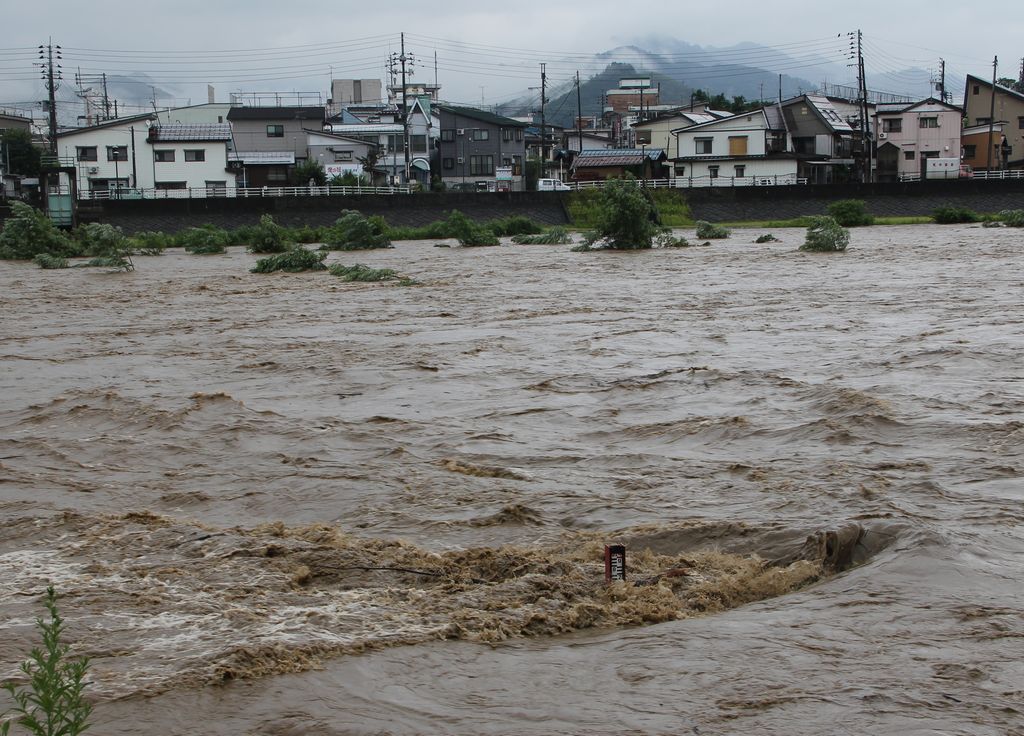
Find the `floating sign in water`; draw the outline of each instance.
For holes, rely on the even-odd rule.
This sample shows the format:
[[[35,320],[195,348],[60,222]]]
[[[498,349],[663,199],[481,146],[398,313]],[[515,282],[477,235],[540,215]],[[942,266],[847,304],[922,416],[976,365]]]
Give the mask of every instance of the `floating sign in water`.
[[[607,545],[605,548],[605,577],[607,582],[618,581],[624,581],[626,578],[626,551],[624,545]]]

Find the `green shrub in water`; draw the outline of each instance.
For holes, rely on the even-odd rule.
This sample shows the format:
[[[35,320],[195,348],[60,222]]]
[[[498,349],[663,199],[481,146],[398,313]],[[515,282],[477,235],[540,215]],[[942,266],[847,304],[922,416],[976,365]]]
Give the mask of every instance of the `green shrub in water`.
[[[524,216],[518,215],[508,217],[491,221],[486,224],[486,227],[492,231],[496,236],[501,237],[531,235],[539,234],[543,232],[543,227],[537,223]]]
[[[0,236],[0,259],[31,259],[41,253],[66,257],[78,255],[80,251],[78,244],[57,228],[45,214],[22,202],[11,201],[11,215],[4,223]]]
[[[949,206],[951,207],[939,207],[934,211],[932,216],[936,223],[941,224],[974,223],[979,220],[980,216],[972,210],[966,208]]]
[[[172,247],[174,243],[173,237],[165,233],[157,231],[144,231],[133,234],[130,238],[137,254],[150,256],[161,255],[167,247]]]
[[[202,255],[209,254],[221,254],[226,252],[226,247],[230,242],[230,236],[228,232],[211,224],[205,224],[198,227],[190,227],[176,236],[177,243],[184,248],[186,252]]]
[[[807,231],[805,243],[801,246],[799,250],[823,252],[845,251],[849,243],[850,237],[849,231],[840,225],[834,218],[827,216],[811,217],[811,223]]]
[[[325,270],[326,266],[323,262],[328,253],[311,251],[301,246],[293,246],[287,250],[258,260],[250,272],[255,273],[267,273],[279,271],[289,272],[316,271]]]
[[[67,259],[59,256],[55,256],[45,253],[40,253],[35,256],[33,262],[43,269],[62,269],[70,267]]]
[[[523,234],[512,236],[512,242],[519,244],[568,244],[572,242],[572,235],[564,228],[556,227],[545,232],[537,234]]]
[[[356,211],[350,210],[344,210],[338,220],[324,232],[322,248],[326,250],[340,250],[344,251],[386,248],[392,247],[386,223],[382,217],[378,216],[367,217]]]
[[[1008,227],[1024,227],[1024,210],[1018,209],[1016,210],[1004,210],[999,213],[999,220]]]
[[[248,250],[253,253],[284,253],[289,247],[286,229],[277,224],[269,214],[265,214],[260,217],[258,226],[253,227],[249,235]]]
[[[725,227],[701,220],[696,222],[696,237],[702,239],[724,239],[729,237],[730,231]]]
[[[759,236],[755,241],[755,243],[760,244],[774,242],[780,242],[778,238],[773,236],[771,233]]]
[[[374,282],[394,279],[398,276],[395,271],[391,269],[375,269],[362,264],[355,264],[351,266],[346,266],[342,264],[334,264],[329,268],[329,272],[347,282]]]

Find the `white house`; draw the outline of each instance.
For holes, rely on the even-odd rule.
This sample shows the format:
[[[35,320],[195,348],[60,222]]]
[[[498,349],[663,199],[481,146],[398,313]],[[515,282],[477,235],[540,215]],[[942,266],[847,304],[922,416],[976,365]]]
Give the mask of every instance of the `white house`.
[[[78,192],[81,197],[108,196],[115,191],[127,196],[142,196],[125,190],[153,190],[202,189],[213,195],[223,196],[235,187],[235,173],[228,170],[227,152],[232,130],[227,123],[198,125],[178,124],[156,125],[157,115],[150,113],[131,117],[109,120],[99,124],[58,134],[58,156],[74,160]]]
[[[361,161],[371,152],[378,150],[378,145],[361,139],[322,131],[306,130],[309,159],[318,162],[323,166],[328,180],[350,173],[358,177],[366,175]]]
[[[912,104],[878,104],[875,110],[876,121],[873,127],[876,132],[877,156],[876,177],[878,181],[896,181],[906,174],[921,175],[927,158],[961,158],[961,120],[963,112],[960,108],[933,98],[929,98]]]
[[[777,107],[770,107],[673,130],[672,135],[676,137],[675,149],[679,153],[672,159],[675,178],[718,180],[709,182],[713,184],[795,183],[798,166],[796,156],[790,152],[784,125]]]

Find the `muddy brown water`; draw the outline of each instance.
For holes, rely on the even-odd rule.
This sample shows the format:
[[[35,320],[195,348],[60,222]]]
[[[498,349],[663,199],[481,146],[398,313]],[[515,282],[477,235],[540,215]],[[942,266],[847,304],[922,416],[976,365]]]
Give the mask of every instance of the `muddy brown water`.
[[[424,285],[345,284],[327,274],[251,275],[252,255],[140,257],[135,274],[39,270],[29,264],[0,263],[0,520],[0,674],[11,677],[32,642],[42,589],[57,586],[75,650],[92,656],[95,734],[735,734],[1024,734],[1024,518],[1023,232],[969,226],[855,229],[850,250],[842,255],[799,254],[802,230],[775,231],[781,243],[755,246],[751,230],[703,249],[573,255],[564,245],[464,249],[403,242],[390,251],[331,255],[329,260],[394,268]],[[601,548],[605,542],[626,542],[635,586],[603,586]],[[829,568],[831,540],[853,529],[856,543],[837,575]]]

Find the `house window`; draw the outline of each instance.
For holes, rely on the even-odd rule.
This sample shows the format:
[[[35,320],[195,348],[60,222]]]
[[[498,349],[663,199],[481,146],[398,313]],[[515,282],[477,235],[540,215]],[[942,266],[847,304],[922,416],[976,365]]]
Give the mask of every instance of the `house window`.
[[[388,143],[388,150],[392,153],[400,153],[405,151],[404,143],[404,138],[400,135],[387,135]]]
[[[972,159],[976,157],[976,145],[972,144],[968,144],[963,146],[963,157],[967,159]]]
[[[711,154],[712,150],[713,138],[707,137],[709,138],[695,138],[695,154]]]
[[[442,168],[448,170],[454,169],[454,158],[447,157],[442,159]]]
[[[175,162],[175,150],[171,149],[154,150],[154,158],[156,162]]]
[[[729,153],[731,156],[742,155],[747,155],[748,136],[729,136]]]
[[[281,166],[276,166],[272,167],[268,167],[266,174],[266,178],[268,182],[285,182],[288,178],[288,172],[287,167]]]
[[[882,119],[882,131],[888,133],[893,133],[902,132],[902,118],[893,118],[891,119]]]
[[[980,86],[978,85],[973,85],[972,95],[979,95],[980,91]]]
[[[936,158],[940,157],[940,151],[925,151],[921,154],[925,159]]]
[[[987,125],[991,122],[991,118],[985,117],[978,117],[976,123],[978,125]]]
[[[637,144],[650,144],[652,140],[651,130],[647,129],[648,130],[636,130],[636,140]]]
[[[1024,116],[1019,116],[1018,119],[1018,128],[1020,129],[1024,129]]]
[[[91,146],[89,147],[77,147],[77,159],[80,161],[90,161],[94,162],[98,160],[97,151],[97,146]]]
[[[412,135],[410,138],[411,151],[414,153],[427,153],[427,135]]]
[[[919,120],[919,128],[923,129],[930,128],[938,128],[939,126],[938,117],[920,117]]]
[[[227,197],[227,192],[226,190],[227,182],[222,180],[216,181],[206,180],[205,185],[208,196],[219,197]]]
[[[475,155],[470,157],[470,176],[485,175],[493,175],[494,171],[493,156],[489,155]]]
[[[478,128],[473,130],[472,140],[477,141],[484,141],[489,140],[489,130],[485,129],[480,129]]]
[[[915,158],[915,152],[913,151],[905,151],[904,154],[904,159],[907,161],[913,161]]]
[[[200,162],[205,161],[205,150],[201,149],[184,149],[184,160],[187,162]]]
[[[107,146],[107,161],[127,161],[128,157],[127,146]]]
[[[267,125],[266,128],[267,133],[267,137],[284,137],[284,125]]]
[[[745,177],[745,165],[735,165],[734,168],[734,176],[737,178],[741,178]]]
[[[352,161],[353,157],[353,153],[350,149],[345,151],[334,151],[334,162],[348,162]]]
[[[455,129],[442,129],[440,133],[440,140],[443,142],[453,142],[455,139]]]
[[[517,128],[515,134],[515,140],[518,142],[523,140],[523,131],[521,128]]]
[[[502,140],[506,142],[511,142],[513,139],[513,129],[509,128],[502,128],[501,130],[502,136]]]
[[[674,169],[675,176],[679,177],[683,177],[686,173],[686,169],[685,165],[676,165]]]
[[[710,178],[714,179],[719,177],[719,166],[713,165],[708,167],[708,173]]]

